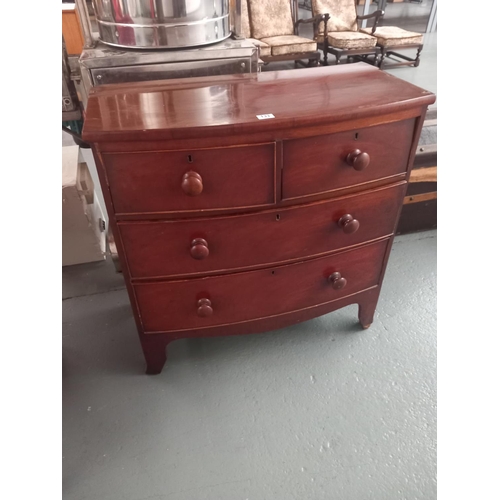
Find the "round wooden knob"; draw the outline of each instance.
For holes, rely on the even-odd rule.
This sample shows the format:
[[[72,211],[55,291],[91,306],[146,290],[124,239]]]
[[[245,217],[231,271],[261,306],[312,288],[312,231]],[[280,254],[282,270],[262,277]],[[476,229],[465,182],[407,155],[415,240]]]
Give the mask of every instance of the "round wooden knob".
[[[347,234],[351,234],[355,232],[359,229],[360,224],[358,220],[354,219],[352,215],[348,214],[344,214],[338,221],[338,225],[342,228],[343,232]]]
[[[347,283],[347,280],[341,276],[340,272],[335,272],[330,275],[328,279],[332,285],[335,290],[339,290],[345,287]]]
[[[197,238],[192,240],[191,244],[190,253],[193,258],[199,260],[205,259],[209,255],[209,251],[208,244],[206,240],[201,238]]]
[[[213,310],[211,306],[211,301],[206,298],[202,298],[204,299],[199,299],[197,305],[197,315],[200,317],[208,317],[212,315],[213,314]]]
[[[352,166],[355,170],[359,171],[363,170],[368,166],[370,162],[370,158],[369,154],[358,149],[357,149],[347,154],[346,161],[348,165]]]
[[[202,178],[197,172],[191,171],[187,171],[182,178],[182,182],[181,186],[185,194],[192,196],[196,196],[202,193],[203,189],[203,185]]]

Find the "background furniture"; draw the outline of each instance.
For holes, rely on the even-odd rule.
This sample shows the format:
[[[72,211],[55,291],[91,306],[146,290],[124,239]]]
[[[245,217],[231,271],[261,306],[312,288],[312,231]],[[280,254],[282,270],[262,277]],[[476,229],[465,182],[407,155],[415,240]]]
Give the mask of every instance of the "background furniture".
[[[202,48],[178,50],[124,50],[118,48],[111,50],[99,41],[94,48],[84,49],[79,62],[81,74],[81,82],[79,92],[82,103],[85,107],[91,87],[96,86],[129,82],[141,82],[153,80],[188,78],[232,74],[248,75],[257,73],[260,65],[258,50],[249,40],[241,39],[235,40],[230,39]]]
[[[397,234],[433,229],[437,229],[437,108],[431,107],[427,112],[421,133],[412,171],[410,177],[401,215],[397,230]]]
[[[166,361],[166,344],[178,338],[238,334],[272,330],[312,318],[351,304],[359,304],[359,322],[366,329],[372,322],[427,105],[434,103],[434,95],[366,64],[360,63],[345,66],[262,73],[255,77],[239,76],[129,84],[95,88],[89,99],[83,139],[92,143],[113,231],[149,373],[159,373]]]
[[[297,7],[294,1],[286,0],[241,0],[241,35],[249,39],[259,47],[261,59],[266,63],[281,61],[294,60],[297,64],[301,61],[308,60],[308,66],[318,65],[320,58],[317,42],[308,38],[299,37],[299,25],[307,22],[314,23],[316,31],[322,16],[307,20],[297,20]]]
[[[370,33],[377,38],[377,45],[381,50],[381,55],[379,67],[382,67],[387,58],[395,59],[397,62],[391,64],[391,67],[404,66],[408,65],[418,67],[420,60],[420,54],[423,48],[423,34],[409,31],[393,26],[378,26],[375,30],[364,28],[361,31],[366,34]],[[413,58],[399,52],[403,49],[416,49],[416,56]]]
[[[373,64],[377,65],[380,49],[376,47],[377,39],[372,36],[369,31],[359,29],[358,22],[367,19],[374,19],[374,26],[370,29],[375,30],[380,17],[383,16],[383,11],[379,10],[365,16],[358,16],[357,13],[355,0],[312,0],[312,12],[313,16],[328,14],[329,18],[326,26],[327,34],[326,36],[324,24],[320,22],[318,42],[322,44],[324,56],[324,65],[328,64],[328,53],[335,55],[335,63],[338,64],[341,58],[345,56],[349,58],[362,58],[367,61],[371,55]]]
[[[78,12],[75,7],[75,4],[63,3],[62,6],[62,34],[66,44],[66,48],[68,55],[73,56],[80,55],[83,49],[84,43],[84,39],[78,14]]]

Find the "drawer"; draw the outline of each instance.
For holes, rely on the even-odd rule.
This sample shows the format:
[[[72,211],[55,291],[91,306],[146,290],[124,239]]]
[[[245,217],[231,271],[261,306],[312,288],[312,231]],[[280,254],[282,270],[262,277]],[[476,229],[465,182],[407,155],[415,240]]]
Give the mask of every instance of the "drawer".
[[[407,169],[415,123],[414,119],[334,134],[301,139],[284,141],[283,146],[283,199],[290,199],[323,193],[405,173]]]
[[[148,333],[194,329],[235,323],[282,314],[329,302],[377,285],[380,279],[382,265],[389,239],[334,255],[283,266],[222,276],[133,285],[144,331]]]
[[[143,153],[104,154],[103,158],[115,212],[118,214],[176,212],[247,207],[271,205],[275,203],[275,143],[256,145],[206,149]]]
[[[389,235],[394,231],[397,215],[406,190],[406,181],[399,184],[333,200],[284,209],[266,211],[255,214],[174,221],[124,222],[119,224],[120,232],[128,263],[130,274],[134,278],[163,277],[235,270],[278,263],[322,254]]]

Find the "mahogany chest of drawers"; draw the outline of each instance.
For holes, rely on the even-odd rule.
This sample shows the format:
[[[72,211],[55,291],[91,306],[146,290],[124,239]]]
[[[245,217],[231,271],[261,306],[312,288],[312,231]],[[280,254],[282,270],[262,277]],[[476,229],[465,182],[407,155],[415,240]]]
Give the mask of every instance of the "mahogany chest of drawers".
[[[261,73],[252,77],[238,76],[103,86],[94,90],[89,99],[83,137],[92,144],[110,219],[149,374],[160,373],[166,360],[166,346],[172,340],[188,337],[251,333],[271,330],[319,316],[350,304],[359,304],[359,322],[366,329],[372,322],[427,105],[432,104],[436,96],[364,63],[341,66]]]

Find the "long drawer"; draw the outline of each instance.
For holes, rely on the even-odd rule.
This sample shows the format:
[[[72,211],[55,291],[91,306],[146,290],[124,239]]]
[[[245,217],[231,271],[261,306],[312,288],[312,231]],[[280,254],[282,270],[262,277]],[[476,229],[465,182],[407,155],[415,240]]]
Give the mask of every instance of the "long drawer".
[[[319,255],[389,235],[394,231],[398,211],[406,189],[406,182],[374,190],[370,192],[281,210],[274,210],[245,215],[173,221],[137,222],[120,223],[119,227],[127,258],[130,274],[134,278],[167,277],[244,269]]]
[[[344,132],[308,138],[283,141],[283,199],[293,199],[332,191],[350,186],[360,185],[372,181],[406,173],[415,121],[412,119],[404,121]]]
[[[133,285],[142,323],[146,333],[174,331],[235,323],[282,314],[329,302],[377,285],[379,281],[384,256],[389,239],[330,256],[278,267],[221,276]]]
[[[275,201],[275,143],[257,145],[145,153],[126,153],[104,154],[103,158],[114,207],[116,214],[186,212],[202,210],[214,210],[272,205]]]

